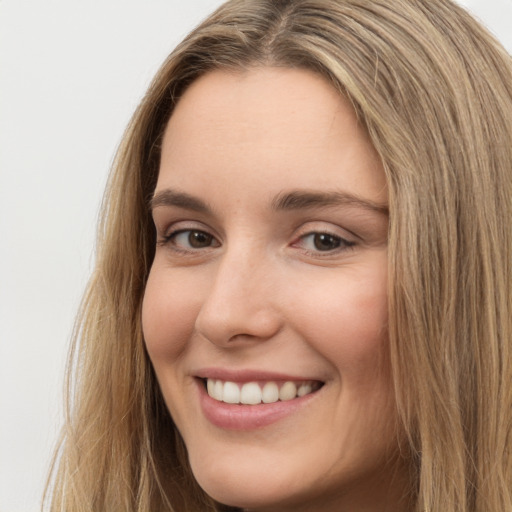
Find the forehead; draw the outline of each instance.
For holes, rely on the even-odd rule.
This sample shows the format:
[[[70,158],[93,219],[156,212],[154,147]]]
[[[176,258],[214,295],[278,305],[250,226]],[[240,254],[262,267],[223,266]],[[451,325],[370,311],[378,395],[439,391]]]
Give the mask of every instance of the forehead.
[[[199,178],[205,184],[224,179],[227,186],[237,180],[256,181],[281,188],[340,186],[358,194],[369,194],[377,201],[386,201],[385,179],[380,162],[363,126],[359,122],[349,101],[343,97],[322,77],[308,70],[266,67],[256,67],[241,72],[213,71],[194,82],[186,91],[178,103],[168,124],[164,137],[158,188],[167,183],[180,187]]]

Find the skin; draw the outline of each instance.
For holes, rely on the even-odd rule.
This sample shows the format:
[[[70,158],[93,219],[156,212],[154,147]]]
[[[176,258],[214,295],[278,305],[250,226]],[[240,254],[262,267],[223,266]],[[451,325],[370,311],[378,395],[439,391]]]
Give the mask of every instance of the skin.
[[[387,194],[385,177],[379,158],[349,103],[319,76],[306,70],[260,67],[237,73],[216,70],[193,82],[179,102],[166,128],[153,208],[158,244],[143,303],[143,328],[148,352],[169,410],[187,446],[193,473],[204,490],[219,502],[258,511],[406,511],[402,498],[405,476],[397,454],[394,401],[390,377],[387,340]],[[206,419],[199,402],[197,372],[203,367],[276,372],[322,381],[323,387],[294,412],[269,425],[248,430],[221,429]],[[292,191],[337,194],[346,198],[336,204],[313,203],[295,208],[276,208],[276,198]],[[169,200],[169,191],[187,193],[210,207],[202,212],[189,202]],[[331,234],[323,246],[317,233]],[[191,245],[190,230],[199,238],[199,244]]]

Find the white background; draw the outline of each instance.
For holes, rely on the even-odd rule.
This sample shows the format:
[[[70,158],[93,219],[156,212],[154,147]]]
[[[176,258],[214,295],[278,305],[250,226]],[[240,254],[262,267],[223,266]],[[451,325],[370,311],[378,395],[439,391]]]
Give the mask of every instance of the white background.
[[[190,29],[219,4],[221,0],[112,0],[81,2],[70,0],[0,0],[0,512],[30,512],[38,510],[48,464],[61,420],[63,370],[74,316],[93,261],[94,231],[99,206],[109,166],[124,128],[153,75],[165,57]],[[484,22],[512,53],[512,0],[464,0],[464,4]]]

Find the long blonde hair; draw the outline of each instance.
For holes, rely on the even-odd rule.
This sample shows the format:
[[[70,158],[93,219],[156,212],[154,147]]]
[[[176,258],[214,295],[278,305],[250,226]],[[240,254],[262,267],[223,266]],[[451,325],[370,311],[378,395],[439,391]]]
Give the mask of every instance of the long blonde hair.
[[[188,467],[185,448],[164,405],[144,346],[140,320],[141,302],[154,251],[154,230],[147,206],[157,179],[162,133],[176,103],[187,86],[210,69],[265,65],[308,68],[322,75],[353,104],[383,162],[388,181],[390,202],[389,257],[389,323],[391,359],[398,413],[405,440],[401,447],[412,465],[410,492],[418,512],[512,512],[512,59],[494,39],[461,8],[447,0],[232,0],[220,8],[185,39],[163,64],[128,127],[114,163],[99,228],[97,263],[78,318],[70,364],[66,420],[48,491],[51,511],[187,511],[226,510],[202,493]]]

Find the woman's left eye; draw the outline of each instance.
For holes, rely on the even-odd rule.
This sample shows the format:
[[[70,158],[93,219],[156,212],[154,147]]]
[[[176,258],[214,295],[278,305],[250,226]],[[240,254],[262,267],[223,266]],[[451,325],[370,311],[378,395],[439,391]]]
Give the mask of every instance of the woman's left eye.
[[[300,246],[309,252],[330,252],[341,251],[355,245],[355,243],[347,240],[337,235],[326,232],[313,232],[305,235],[301,236],[298,242],[294,244]]]

